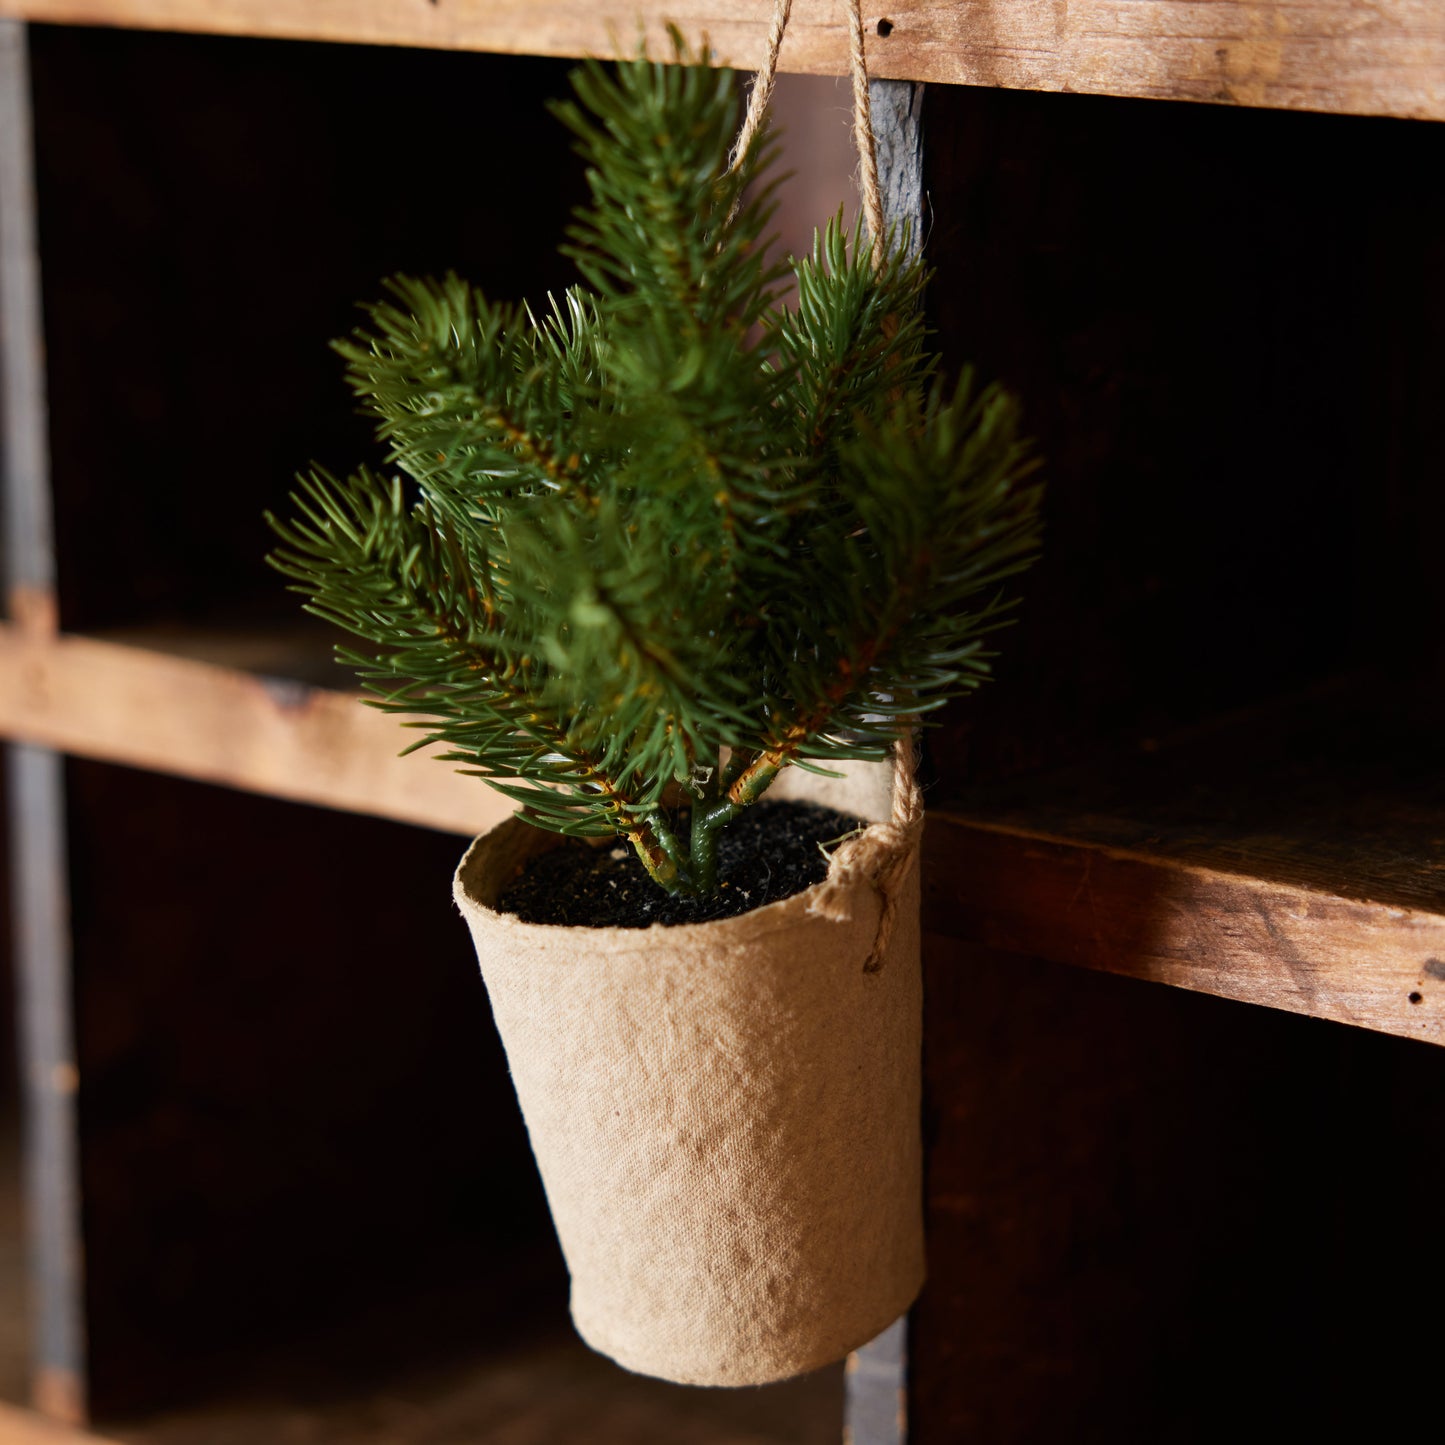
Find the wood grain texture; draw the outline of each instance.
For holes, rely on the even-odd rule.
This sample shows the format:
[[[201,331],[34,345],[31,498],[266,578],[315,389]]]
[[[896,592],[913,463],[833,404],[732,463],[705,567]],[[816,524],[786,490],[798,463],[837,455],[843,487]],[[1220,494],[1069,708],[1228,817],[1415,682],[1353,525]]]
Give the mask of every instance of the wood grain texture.
[[[52,638],[12,626],[0,627],[0,734],[70,753],[471,835],[511,812],[511,805],[475,778],[466,778],[425,758],[396,756],[407,740],[396,719],[363,707],[354,695],[318,689],[286,678],[269,679],[230,667],[77,635]]]
[[[890,227],[907,225],[909,232],[908,255],[917,256],[923,245],[927,199],[923,178],[923,85],[915,83],[884,80],[870,81],[870,103],[885,216]]]
[[[1013,953],[1096,969],[1445,1045],[1445,913],[1347,897],[1339,893],[1171,857],[1034,832],[957,815],[930,814],[925,849],[925,922],[935,933]]]
[[[889,78],[1424,118],[1445,118],[1445,15],[1432,0],[1256,0],[974,0],[903,0],[875,4],[866,11],[872,73]],[[762,0],[673,0],[665,6],[615,0],[323,0],[298,5],[285,0],[0,0],[0,14],[38,21],[569,56],[612,53],[618,43],[629,48],[643,10],[654,43],[666,18],[694,37],[706,34],[725,61],[750,69],[760,58],[771,5]],[[843,32],[836,0],[797,0],[781,59],[785,70],[840,74],[846,70]]]
[[[1010,951],[1119,973],[1414,1038],[1445,1043],[1445,907],[1357,896],[1370,891],[1341,866],[1333,888],[1321,867],[1290,871],[1284,842],[1254,855],[1222,835],[1214,865],[1203,833],[1183,852],[1149,845],[1146,826],[1130,848],[1079,835],[1108,829],[1079,823],[1073,835],[943,812],[929,818],[929,914],[936,931]],[[73,753],[469,834],[501,816],[507,804],[479,783],[418,759],[399,759],[396,722],[361,707],[353,696],[113,642],[66,635],[54,640],[0,628],[0,731]]]

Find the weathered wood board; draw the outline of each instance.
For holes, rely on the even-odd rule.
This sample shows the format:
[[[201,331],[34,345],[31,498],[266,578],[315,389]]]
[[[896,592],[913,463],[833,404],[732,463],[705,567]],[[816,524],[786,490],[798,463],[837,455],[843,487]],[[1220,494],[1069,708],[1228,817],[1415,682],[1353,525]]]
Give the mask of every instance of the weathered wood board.
[[[144,648],[78,636],[53,636],[13,626],[0,626],[0,734],[79,755],[471,835],[506,817],[513,806],[478,779],[464,777],[426,757],[398,757],[409,738],[395,718],[362,706],[356,696]]]
[[[1351,881],[1342,875],[1337,888],[1281,877],[1273,852],[1251,874],[1233,846],[1221,848],[1221,867],[1185,858],[944,813],[929,818],[929,889],[935,930],[1003,949],[1125,974],[1400,1035],[1445,1044],[1445,912],[1348,895]],[[504,814],[508,804],[481,784],[422,759],[401,759],[396,721],[359,706],[356,697],[122,644],[82,637],[46,637],[0,628],[0,726],[7,734],[70,752],[463,833],[476,832]]]
[[[1445,118],[1445,11],[1431,0],[1257,0],[972,0],[876,0],[867,10],[870,68],[878,77],[1419,118]],[[286,0],[0,0],[0,14],[37,21],[552,55],[608,54],[631,47],[643,14],[649,39],[656,44],[665,21],[674,21],[690,38],[706,34],[722,59],[746,69],[757,65],[771,12],[771,0],[671,0],[666,6],[619,0],[315,0],[301,6]],[[841,74],[847,69],[839,0],[797,0],[781,59],[784,70]]]
[[[109,1445],[101,1436],[78,1431],[0,1403],[0,1445]]]
[[[1445,913],[1345,896],[1316,887],[1182,859],[943,814],[928,818],[925,916],[933,932],[1011,953],[1092,968],[1445,1045]]]

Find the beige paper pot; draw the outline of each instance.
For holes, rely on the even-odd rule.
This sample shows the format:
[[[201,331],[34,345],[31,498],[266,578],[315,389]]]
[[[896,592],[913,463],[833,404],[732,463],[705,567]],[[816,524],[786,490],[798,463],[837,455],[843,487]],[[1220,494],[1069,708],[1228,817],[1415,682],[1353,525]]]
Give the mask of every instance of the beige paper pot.
[[[490,906],[523,861],[557,844],[553,836],[510,820],[474,841],[457,872],[454,895],[469,924],[569,1270],[572,1318],[585,1341],[629,1369],[686,1384],[743,1385],[773,1381],[835,1361],[883,1329],[912,1303],[923,1281],[920,1103],[921,989],[918,922],[918,831],[882,825],[837,852],[825,883],[751,913],[705,924],[631,929],[557,927],[522,923]],[[854,768],[849,778],[829,781],[793,770],[772,791],[888,820],[888,768]],[[875,958],[885,891],[897,906]]]

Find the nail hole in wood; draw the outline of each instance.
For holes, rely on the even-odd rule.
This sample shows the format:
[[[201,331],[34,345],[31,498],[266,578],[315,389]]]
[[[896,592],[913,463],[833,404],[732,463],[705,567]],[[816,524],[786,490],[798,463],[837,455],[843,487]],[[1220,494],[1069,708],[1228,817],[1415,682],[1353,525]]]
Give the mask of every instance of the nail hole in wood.
[[[891,34],[894,28],[893,23],[888,18],[883,18],[878,21],[876,27],[876,32],[879,37],[886,38]]]
[[[1413,1005],[1419,1005],[1422,1001],[1422,994],[1418,992],[1411,992],[1408,996],[1408,1001]]]

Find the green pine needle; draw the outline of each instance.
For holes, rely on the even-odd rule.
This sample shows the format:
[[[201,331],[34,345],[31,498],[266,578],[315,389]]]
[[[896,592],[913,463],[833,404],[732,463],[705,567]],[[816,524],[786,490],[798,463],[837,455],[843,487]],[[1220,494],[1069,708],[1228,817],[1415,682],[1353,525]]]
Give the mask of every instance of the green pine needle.
[[[900,733],[989,676],[991,635],[1009,620],[1011,582],[1037,555],[1040,492],[1014,400],[999,388],[942,384],[924,347],[923,268],[896,245],[876,270],[869,246],[835,217],[791,268],[766,263],[772,143],[765,135],[734,172],[727,165],[739,115],[731,73],[696,64],[674,31],[675,64],[583,65],[573,76],[577,100],[553,106],[587,163],[591,203],[579,210],[566,247],[586,283],[538,308],[499,306],[461,278],[398,278],[338,351],[398,475],[304,476],[271,561],[316,612],[366,644],[339,652],[383,709],[411,716],[418,740],[518,802],[529,822],[576,837],[628,837],[659,884],[672,890],[712,888],[713,833],[758,797],[781,768],[884,758]],[[796,303],[778,304],[779,282],[792,271]]]

